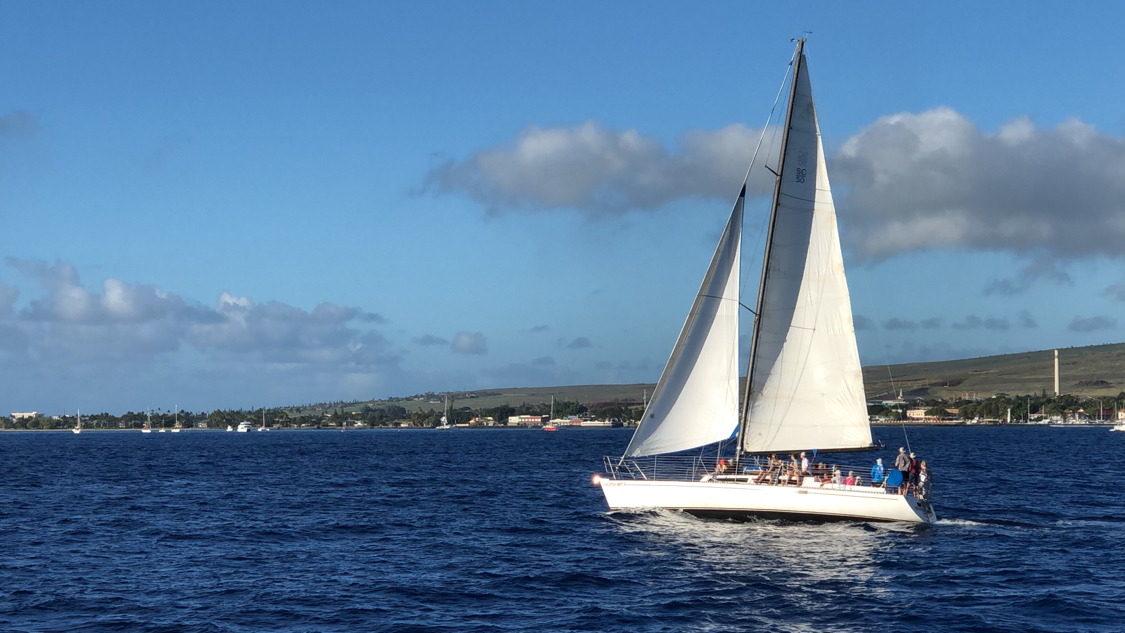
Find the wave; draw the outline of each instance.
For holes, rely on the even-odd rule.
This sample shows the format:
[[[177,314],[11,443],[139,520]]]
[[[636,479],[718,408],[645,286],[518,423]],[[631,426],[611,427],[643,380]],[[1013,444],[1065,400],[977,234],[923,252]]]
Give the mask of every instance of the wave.
[[[991,525],[987,523],[974,521],[966,519],[939,519],[936,523],[936,525],[966,526],[976,526],[985,527]]]

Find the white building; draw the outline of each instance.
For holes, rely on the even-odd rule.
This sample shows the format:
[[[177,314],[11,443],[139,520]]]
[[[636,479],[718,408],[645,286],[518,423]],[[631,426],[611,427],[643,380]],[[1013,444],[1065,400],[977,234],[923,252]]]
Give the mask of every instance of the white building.
[[[40,415],[36,412],[13,412],[10,416],[13,420],[24,419],[29,419],[37,417]]]

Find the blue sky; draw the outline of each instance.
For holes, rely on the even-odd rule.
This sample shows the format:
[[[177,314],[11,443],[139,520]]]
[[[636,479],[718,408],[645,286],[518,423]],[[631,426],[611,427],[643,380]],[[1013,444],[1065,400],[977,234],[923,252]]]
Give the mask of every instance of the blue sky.
[[[345,3],[89,3],[0,4],[0,411],[241,407],[505,386],[655,381],[687,312],[791,53],[790,38],[812,30],[807,53],[841,224],[861,353],[865,364],[936,359],[1120,341],[1125,283],[1125,116],[1122,104],[1125,9],[1118,3],[855,3]],[[760,197],[748,205],[744,257],[758,261],[765,206]]]

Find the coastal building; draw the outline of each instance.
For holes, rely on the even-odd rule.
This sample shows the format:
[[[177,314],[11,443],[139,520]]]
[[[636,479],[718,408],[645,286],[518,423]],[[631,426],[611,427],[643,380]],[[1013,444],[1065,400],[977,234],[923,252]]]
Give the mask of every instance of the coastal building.
[[[919,408],[917,409],[909,409],[905,412],[908,419],[917,419],[915,420],[925,419],[926,415],[925,414],[926,409]]]
[[[535,415],[520,415],[516,416],[510,416],[508,419],[508,426],[542,426],[549,418],[549,416]]]
[[[39,413],[32,411],[34,412],[15,412],[11,413],[10,417],[14,420],[25,419],[29,419],[38,417]]]

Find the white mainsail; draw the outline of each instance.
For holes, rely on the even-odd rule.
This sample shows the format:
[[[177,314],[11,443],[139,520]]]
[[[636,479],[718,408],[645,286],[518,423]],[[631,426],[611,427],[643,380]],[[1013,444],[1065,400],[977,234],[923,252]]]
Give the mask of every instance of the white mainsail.
[[[642,419],[625,453],[628,458],[686,450],[730,438],[737,427],[739,398],[737,354],[741,233],[745,192],[745,184],[736,202],[698,294]]]
[[[759,301],[758,329],[751,362],[750,406],[743,435],[742,449],[747,452],[786,452],[803,449],[842,449],[867,447],[872,444],[861,371],[835,213],[804,54],[797,59],[788,136],[781,162],[780,180]]]

